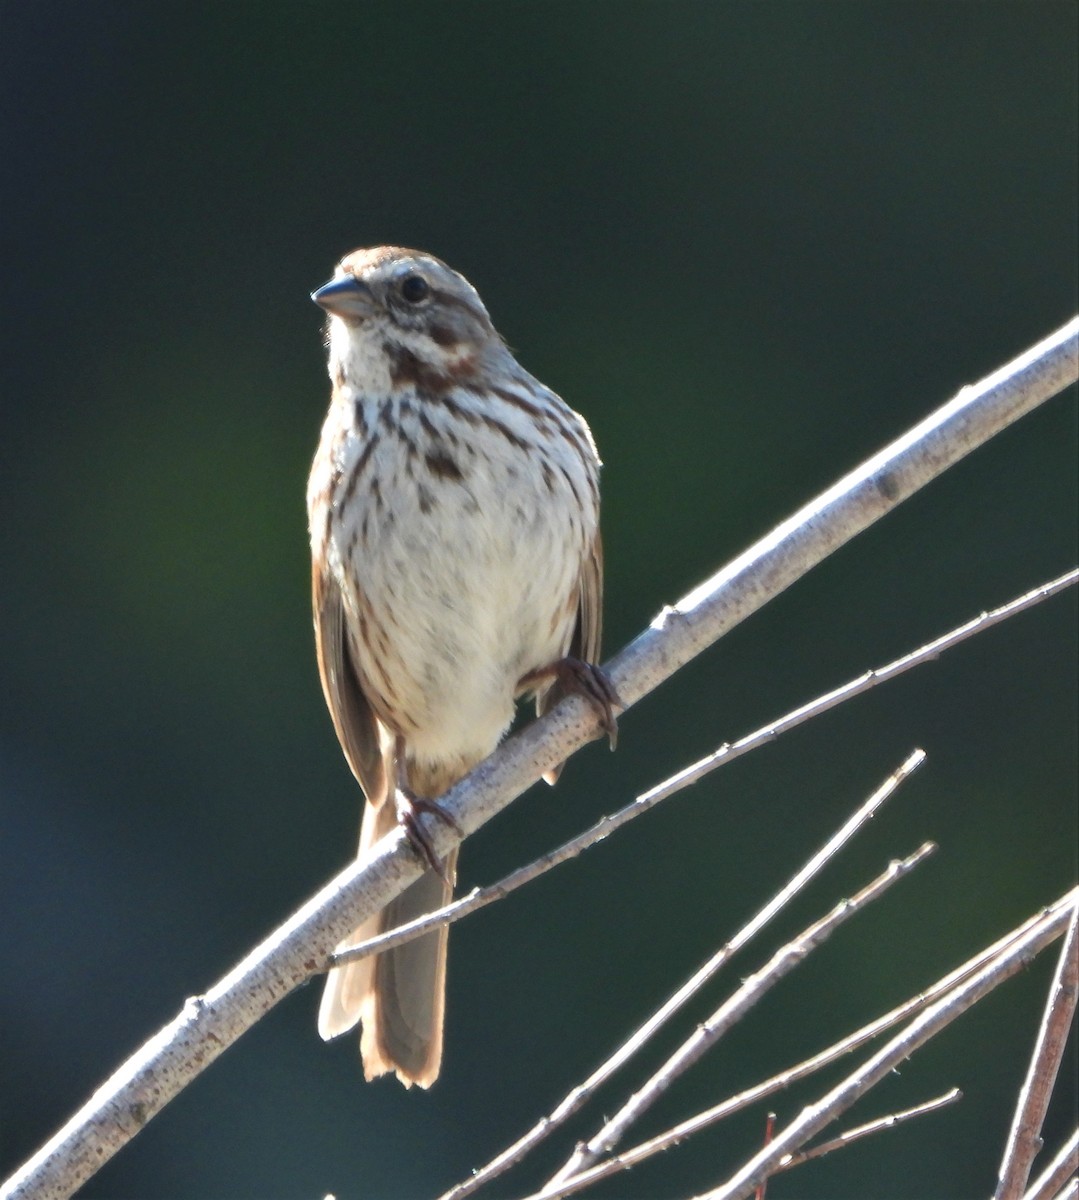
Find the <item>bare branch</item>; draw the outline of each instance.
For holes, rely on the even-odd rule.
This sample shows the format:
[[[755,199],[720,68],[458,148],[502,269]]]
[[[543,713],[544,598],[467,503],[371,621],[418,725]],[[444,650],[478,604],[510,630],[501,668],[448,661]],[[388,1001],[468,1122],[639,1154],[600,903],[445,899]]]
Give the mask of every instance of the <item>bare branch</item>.
[[[1067,1196],[1075,1196],[1076,1182],[1074,1178],[1069,1179],[1079,1168],[1079,1129],[1075,1129],[1069,1139],[1030,1188],[1024,1195],[1023,1200],[1063,1200]]]
[[[594,1183],[637,1165],[657,1153],[671,1148],[703,1129],[787,1088],[797,1081],[829,1065],[903,1020],[924,1009],[1012,946],[1019,939],[1052,917],[1068,913],[1079,901],[1079,889],[1073,889],[1045,909],[1034,915],[912,998],[810,1058],[656,1135],[647,1141],[610,1158],[565,1182],[556,1189],[547,1189],[528,1200],[556,1200],[577,1193]]]
[[[918,1049],[991,990],[1020,970],[1046,945],[1063,934],[1071,917],[1071,909],[1063,909],[1053,916],[1043,918],[1029,931],[968,980],[956,987],[919,1016],[868,1060],[817,1102],[807,1106],[791,1124],[777,1135],[771,1145],[756,1154],[725,1183],[697,1200],[743,1200],[765,1178],[773,1173],[785,1154],[793,1153],[845,1111],[867,1091]]]
[[[867,905],[881,896],[937,848],[931,843],[925,843],[912,855],[902,861],[893,861],[883,873],[850,899],[842,901],[829,913],[776,952],[766,966],[744,980],[742,984],[667,1060],[587,1144],[579,1145],[566,1163],[549,1182],[548,1187],[554,1187],[590,1166],[617,1144],[624,1134],[663,1094],[675,1080],[697,1061],[751,1008],[773,987],[848,920]],[[754,1184],[762,1183],[767,1176],[762,1176]]]
[[[870,820],[895,790],[924,760],[924,752],[916,749],[763,908],[687,980],[605,1061],[582,1083],[573,1089],[548,1116],[544,1117],[524,1135],[489,1163],[446,1192],[440,1200],[463,1200],[523,1159],[533,1148],[557,1130],[590,1099],[592,1095],[645,1045],[718,971],[737,951],[743,947],[813,878],[820,872],[850,838]]]
[[[607,666],[619,694],[632,704],[826,557],[985,441],[1076,380],[1079,375],[1079,317],[952,400],[811,502],[664,614]],[[381,909],[423,869],[400,831],[379,843],[366,861],[349,866],[204,996],[188,1002],[183,1011],[115,1072],[76,1115],[5,1183],[0,1197],[47,1199],[69,1196],[189,1082],[288,993],[326,965],[335,946],[362,919]],[[441,800],[462,833],[473,833],[538,778],[599,733],[596,715],[583,699],[571,697],[509,741]],[[460,838],[448,823],[435,821],[426,828],[436,852],[444,857]]]
[[[1020,1091],[1016,1111],[1001,1165],[994,1200],[1019,1200],[1027,1184],[1032,1163],[1042,1146],[1040,1134],[1058,1072],[1075,1011],[1079,982],[1079,905],[1074,912],[1049,991],[1045,1010],[1025,1082]]]
[[[962,1092],[957,1088],[953,1088],[940,1096],[905,1110],[891,1114],[846,1131],[831,1140],[819,1144],[811,1149],[787,1156],[778,1165],[777,1170],[787,1170],[847,1146],[860,1139],[894,1127],[909,1120],[937,1111],[962,1099]]]

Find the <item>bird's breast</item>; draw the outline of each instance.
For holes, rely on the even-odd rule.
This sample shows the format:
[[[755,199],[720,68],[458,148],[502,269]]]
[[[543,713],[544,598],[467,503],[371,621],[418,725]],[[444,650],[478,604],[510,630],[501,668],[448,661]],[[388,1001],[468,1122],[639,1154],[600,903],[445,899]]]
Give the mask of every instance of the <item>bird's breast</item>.
[[[554,426],[547,430],[519,403],[483,404],[474,395],[451,393],[436,405],[409,398],[357,401],[333,448],[332,484],[325,495],[328,557],[345,596],[354,648],[377,707],[389,707],[413,754],[422,757],[489,754],[512,719],[516,684],[525,673],[564,656],[574,629],[581,566],[595,536],[598,519],[594,462]]]

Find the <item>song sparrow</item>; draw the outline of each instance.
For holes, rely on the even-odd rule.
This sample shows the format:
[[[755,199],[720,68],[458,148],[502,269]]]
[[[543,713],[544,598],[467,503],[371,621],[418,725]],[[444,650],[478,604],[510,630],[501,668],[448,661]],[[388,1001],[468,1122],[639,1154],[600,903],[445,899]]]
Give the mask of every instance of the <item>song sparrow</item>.
[[[601,622],[602,556],[599,532],[598,456],[586,421],[519,365],[494,328],[477,292],[463,277],[429,254],[382,246],[349,254],[312,298],[328,312],[329,373],[334,387],[308,487],[316,642],[322,686],[345,755],[365,794],[360,855],[401,821],[428,866],[422,878],[342,944],[348,946],[445,903],[452,889],[457,853],[438,863],[418,815],[493,750],[513,719],[516,698],[532,693],[541,714],[569,690],[580,690],[596,705],[611,735],[618,697],[597,667]],[[405,1085],[430,1086],[440,1070],[447,934],[445,928],[400,948],[333,970],[327,978],[318,1029],[327,1040],[362,1022],[361,1052],[367,1079],[393,1070]]]

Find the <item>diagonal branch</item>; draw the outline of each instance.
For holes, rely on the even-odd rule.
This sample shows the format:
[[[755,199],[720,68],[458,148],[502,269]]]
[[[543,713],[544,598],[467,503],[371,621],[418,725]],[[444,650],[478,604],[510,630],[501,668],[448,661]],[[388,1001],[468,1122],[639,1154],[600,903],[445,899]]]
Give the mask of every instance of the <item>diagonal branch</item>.
[[[818,1101],[805,1107],[800,1115],[722,1185],[695,1200],[742,1200],[773,1173],[786,1154],[793,1153],[850,1107],[876,1083],[898,1067],[918,1049],[1000,983],[1020,971],[1048,944],[1065,933],[1074,910],[1069,907],[1041,920],[990,963],[936,1002]]]
[[[669,1149],[704,1129],[786,1089],[854,1051],[888,1029],[923,1011],[988,964],[1006,957],[1018,939],[1073,909],[1079,901],[1079,889],[1073,889],[936,981],[896,1007],[807,1059],[651,1137],[647,1141],[606,1159],[555,1188],[546,1188],[528,1200],[559,1200],[644,1161],[655,1154]],[[464,1194],[455,1190],[441,1198],[445,1200]]]
[[[1034,1183],[1024,1195],[1023,1200],[1074,1200],[1076,1185],[1075,1173],[1079,1168],[1079,1129],[1075,1129],[1068,1140]],[[1069,1183],[1071,1190],[1065,1188]]]
[[[1065,1045],[1074,1017],[1079,986],[1079,907],[1073,914],[1049,992],[1046,1007],[1026,1079],[1020,1093],[1011,1131],[1001,1165],[994,1200],[1018,1200],[1026,1187],[1031,1166],[1042,1145],[1041,1129],[1056,1081]]]
[[[843,924],[881,896],[938,848],[928,841],[906,859],[892,861],[884,872],[848,899],[842,900],[829,912],[776,951],[768,963],[752,974],[688,1037],[587,1143],[578,1144],[571,1156],[547,1184],[554,1187],[592,1165],[615,1145],[632,1125],[657,1102],[674,1081],[716,1044],[742,1016],[785,976],[799,965]]]
[[[670,609],[608,665],[613,684],[629,704],[634,703],[815,565],[983,443],[1079,378],[1079,316],[1034,347],[957,396],[835,484]],[[381,841],[366,860],[351,864],[203,996],[188,1001],[181,1013],[126,1061],[73,1118],[8,1180],[0,1194],[6,1200],[66,1197],[88,1179],[177,1093],[292,990],[325,967],[334,948],[362,919],[381,909],[421,873],[422,867],[399,832]],[[507,743],[441,800],[463,833],[475,832],[538,778],[599,734],[596,716],[583,700],[572,696]],[[436,852],[444,856],[460,838],[442,821],[427,827]]]
[[[444,1193],[440,1200],[463,1200],[518,1163],[537,1146],[560,1128],[589,1101],[596,1092],[651,1041],[717,973],[737,952],[743,948],[775,918],[805,886],[831,862],[846,843],[872,819],[897,788],[924,760],[924,752],[916,749],[863,803],[767,903],[685,981],[582,1082],[574,1087],[553,1110],[490,1162]],[[574,1174],[583,1168],[575,1163]]]

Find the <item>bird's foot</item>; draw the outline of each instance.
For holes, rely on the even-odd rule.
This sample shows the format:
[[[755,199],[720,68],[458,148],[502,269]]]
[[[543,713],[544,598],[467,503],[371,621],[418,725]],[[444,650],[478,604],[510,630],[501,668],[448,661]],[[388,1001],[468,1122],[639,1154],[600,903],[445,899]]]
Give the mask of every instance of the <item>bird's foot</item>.
[[[607,736],[612,750],[616,747],[618,730],[614,708],[623,709],[627,707],[604,670],[600,666],[569,656],[544,667],[528,672],[518,683],[518,692],[525,692],[552,678],[563,694],[576,694],[581,696],[593,707],[599,718],[601,727]]]
[[[445,861],[438,856],[431,839],[420,819],[425,814],[436,816],[463,837],[463,832],[458,823],[437,801],[418,796],[408,788],[398,784],[393,795],[397,819],[414,851],[425,860],[429,867],[448,884],[453,885],[446,868]]]

